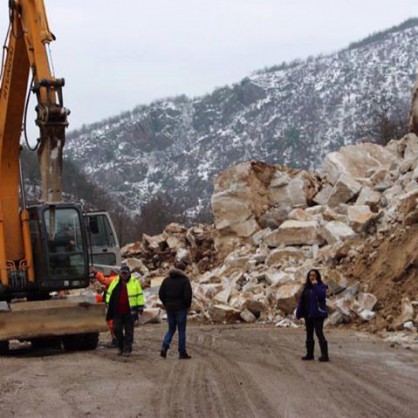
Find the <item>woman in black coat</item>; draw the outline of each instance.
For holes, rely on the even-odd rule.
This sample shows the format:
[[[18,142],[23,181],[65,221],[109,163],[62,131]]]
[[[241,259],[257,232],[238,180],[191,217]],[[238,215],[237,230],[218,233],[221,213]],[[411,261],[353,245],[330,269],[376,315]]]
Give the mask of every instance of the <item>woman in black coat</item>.
[[[321,355],[318,361],[325,362],[329,361],[328,352],[328,345],[323,332],[324,319],[328,316],[326,306],[326,295],[327,287],[322,281],[320,273],[317,269],[313,269],[308,272],[305,284],[301,295],[298,302],[296,313],[296,318],[305,318],[306,334],[306,347],[307,353],[301,360],[314,360],[314,331],[315,331],[321,350]]]

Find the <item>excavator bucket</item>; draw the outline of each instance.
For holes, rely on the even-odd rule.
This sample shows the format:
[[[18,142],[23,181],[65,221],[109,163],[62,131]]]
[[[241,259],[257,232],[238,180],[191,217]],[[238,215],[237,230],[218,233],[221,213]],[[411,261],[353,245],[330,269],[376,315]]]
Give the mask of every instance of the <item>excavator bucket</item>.
[[[84,298],[70,297],[71,298],[54,300],[27,302],[18,302],[11,304],[11,311],[4,312],[0,312],[0,341],[8,341],[14,339],[25,340],[29,340],[37,338],[61,336],[76,334],[83,334],[103,332],[107,329],[105,318],[105,307],[103,303],[91,303]]]

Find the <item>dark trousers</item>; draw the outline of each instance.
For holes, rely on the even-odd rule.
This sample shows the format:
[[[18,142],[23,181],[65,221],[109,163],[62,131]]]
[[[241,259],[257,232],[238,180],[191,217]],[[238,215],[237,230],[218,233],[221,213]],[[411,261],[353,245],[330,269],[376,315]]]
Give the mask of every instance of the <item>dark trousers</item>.
[[[118,346],[120,351],[128,353],[132,351],[132,346],[134,334],[134,322],[132,317],[130,313],[127,314],[115,315],[114,320],[114,331],[116,338],[118,342]]]
[[[323,332],[324,318],[305,318],[306,332],[306,342],[309,343],[313,343],[314,341],[314,330],[320,344],[326,342],[326,340]]]
[[[179,335],[179,340],[178,349],[180,353],[186,353],[186,334],[187,314],[187,310],[180,310],[182,311],[171,312],[167,312],[167,319],[169,328],[163,340],[163,348],[169,349],[172,340],[177,328]]]

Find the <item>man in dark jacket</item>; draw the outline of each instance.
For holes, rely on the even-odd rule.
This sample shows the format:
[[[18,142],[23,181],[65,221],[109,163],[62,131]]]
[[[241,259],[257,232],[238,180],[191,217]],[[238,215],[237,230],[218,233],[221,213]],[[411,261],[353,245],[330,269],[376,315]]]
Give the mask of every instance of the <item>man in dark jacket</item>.
[[[169,276],[164,279],[159,291],[159,297],[167,312],[167,319],[169,328],[163,340],[160,355],[165,359],[173,337],[178,328],[178,341],[179,359],[190,359],[191,357],[186,350],[186,333],[187,313],[192,301],[192,290],[189,278],[184,272],[186,266],[182,263],[176,263],[175,267],[170,271]]]

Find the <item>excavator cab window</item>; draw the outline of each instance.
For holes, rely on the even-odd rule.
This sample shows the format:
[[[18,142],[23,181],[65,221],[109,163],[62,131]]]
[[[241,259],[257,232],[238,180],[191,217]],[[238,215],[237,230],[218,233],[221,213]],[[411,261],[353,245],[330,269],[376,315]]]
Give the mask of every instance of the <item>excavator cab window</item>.
[[[107,212],[99,211],[97,212],[91,212],[87,213],[87,217],[90,240],[91,248],[91,253],[93,264],[98,265],[120,265],[121,259],[120,249],[115,230],[110,218]]]
[[[112,247],[116,246],[116,245],[113,233],[107,217],[103,215],[93,215],[88,217],[89,223],[91,244],[94,246],[99,246]]]
[[[89,262],[87,240],[80,207],[73,204],[61,204],[52,206],[38,206],[30,208],[30,227],[33,251],[37,255],[34,260],[37,277],[42,278],[38,284],[41,288],[55,290],[59,289],[84,287],[88,285]]]
[[[67,208],[56,211],[53,215],[49,209],[44,211],[44,218],[46,233],[48,240],[49,264],[49,270],[51,278],[58,279],[76,277],[82,276],[85,270],[85,257],[84,259],[85,250],[81,232],[81,220],[76,209]]]

